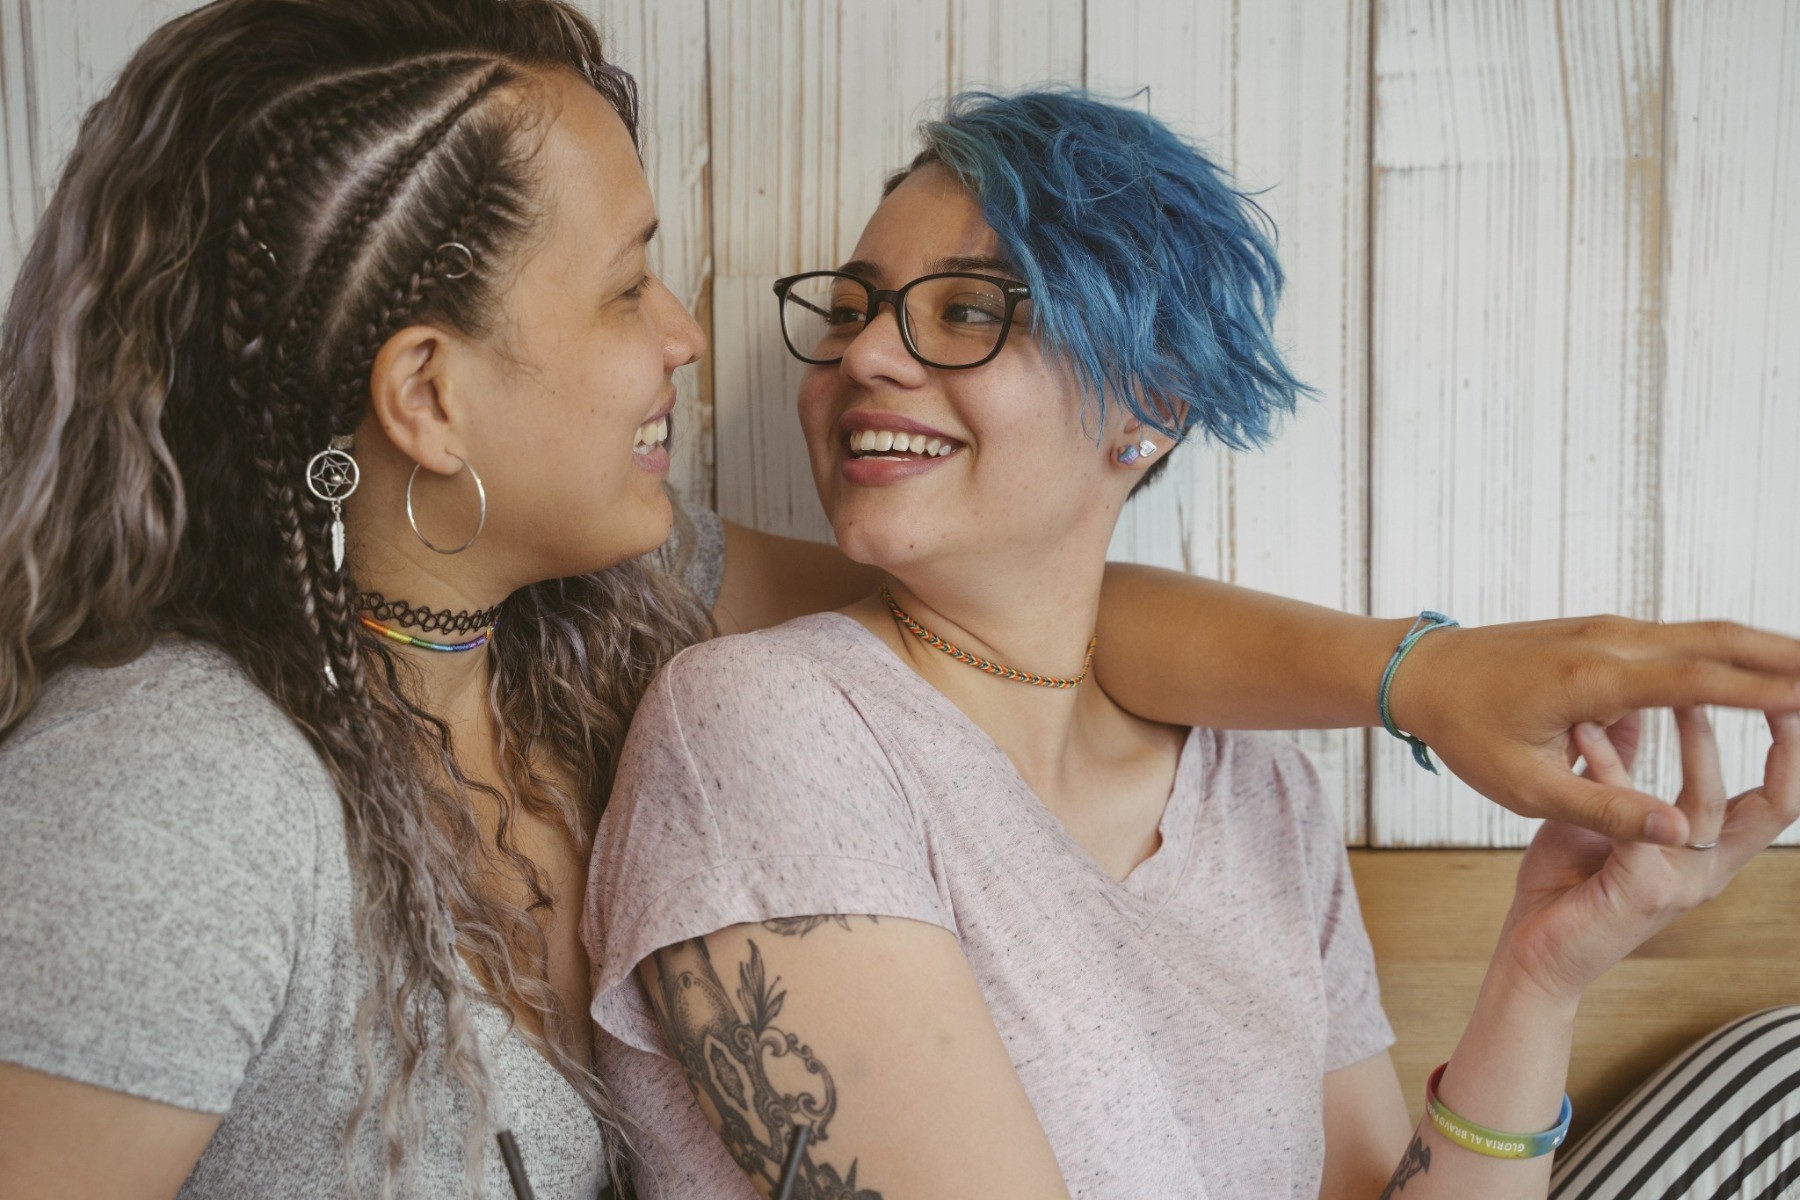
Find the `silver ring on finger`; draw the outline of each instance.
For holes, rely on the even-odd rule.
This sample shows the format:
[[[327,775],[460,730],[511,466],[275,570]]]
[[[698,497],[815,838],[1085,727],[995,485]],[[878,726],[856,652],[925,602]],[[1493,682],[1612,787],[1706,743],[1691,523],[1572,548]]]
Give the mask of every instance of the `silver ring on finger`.
[[[1701,843],[1689,842],[1684,844],[1685,848],[1696,851],[1709,851],[1717,848],[1720,844],[1720,840],[1714,840],[1709,842]]]

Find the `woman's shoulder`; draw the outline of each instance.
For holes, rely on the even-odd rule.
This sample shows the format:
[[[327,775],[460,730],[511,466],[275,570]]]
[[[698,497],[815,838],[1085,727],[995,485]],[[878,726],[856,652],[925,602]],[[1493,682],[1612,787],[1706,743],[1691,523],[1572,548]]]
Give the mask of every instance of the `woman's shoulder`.
[[[771,628],[713,638],[685,649],[668,662],[656,686],[682,704],[728,697],[737,702],[753,695],[775,708],[841,694],[844,684],[844,663],[866,648],[856,644],[869,636],[858,623],[838,613],[819,613],[800,617]]]
[[[846,761],[868,762],[880,760],[876,737],[856,690],[860,685],[848,657],[869,650],[856,640],[870,638],[860,625],[838,614],[813,614],[770,629],[716,638],[681,651],[663,668],[638,709],[623,754],[615,796],[682,792],[681,777],[704,778],[708,792],[729,783],[755,791],[774,781],[816,775],[838,777]]]
[[[20,965],[0,986],[0,1058],[116,1090],[207,1112],[225,1112],[292,995],[292,981],[320,935],[324,888],[347,898],[350,885],[341,814],[328,775],[297,730],[226,654],[198,643],[168,638],[128,663],[60,670],[48,680],[32,712],[0,747],[0,909],[9,914],[0,936],[0,959]]]
[[[15,809],[69,804],[68,820],[99,819],[111,815],[195,823],[196,832],[221,825],[240,824],[266,840],[288,826],[311,842],[319,810],[336,814],[335,791],[323,766],[299,730],[228,654],[204,642],[165,636],[136,658],[113,666],[69,666],[48,677],[34,707],[0,744],[0,800]]]

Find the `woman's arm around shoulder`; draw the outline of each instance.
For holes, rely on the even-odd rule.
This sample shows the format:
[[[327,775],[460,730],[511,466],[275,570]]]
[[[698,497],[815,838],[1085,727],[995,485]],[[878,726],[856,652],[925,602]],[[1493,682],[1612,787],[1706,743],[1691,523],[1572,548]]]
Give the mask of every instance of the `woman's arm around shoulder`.
[[[1452,771],[1488,798],[1526,816],[1563,819],[1615,837],[1680,846],[1688,833],[1679,816],[1640,790],[1573,777],[1571,727],[1585,720],[1608,724],[1637,708],[1711,706],[1800,711],[1800,639],[1724,621],[1661,624],[1609,615],[1444,630],[1423,640],[1396,677],[1390,705],[1397,726],[1424,739]],[[1273,729],[1377,726],[1376,684],[1412,618],[1369,618],[1151,566],[1109,564],[1099,619],[1096,674],[1110,695],[1139,716],[1174,725]],[[713,615],[722,632],[746,631],[844,605],[875,590],[878,576],[832,548],[726,523],[723,583]]]
[[[811,1131],[800,1165],[800,1195],[853,1195],[859,1200],[931,1200],[946,1196],[980,1196],[990,1200],[1051,1200],[1068,1195],[1060,1169],[953,932],[921,921],[833,914],[742,924],[659,949],[638,967],[670,1052],[730,1155],[766,1199],[774,1194],[797,1127]]]

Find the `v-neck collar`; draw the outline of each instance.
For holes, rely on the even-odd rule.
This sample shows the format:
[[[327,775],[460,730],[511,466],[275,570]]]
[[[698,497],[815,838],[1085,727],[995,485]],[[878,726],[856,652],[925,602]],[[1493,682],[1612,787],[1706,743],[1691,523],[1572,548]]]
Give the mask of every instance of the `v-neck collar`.
[[[1200,728],[1188,730],[1158,825],[1161,845],[1120,880],[1111,876],[1035,793],[1009,756],[979,724],[905,662],[887,644],[855,618],[834,611],[818,615],[843,622],[880,654],[880,661],[917,699],[966,731],[990,753],[1014,785],[1020,803],[1006,804],[1001,811],[1020,832],[1035,832],[1050,839],[1115,904],[1124,899],[1138,928],[1147,927],[1165,907],[1181,882],[1192,850],[1200,789],[1198,777],[1205,755]]]

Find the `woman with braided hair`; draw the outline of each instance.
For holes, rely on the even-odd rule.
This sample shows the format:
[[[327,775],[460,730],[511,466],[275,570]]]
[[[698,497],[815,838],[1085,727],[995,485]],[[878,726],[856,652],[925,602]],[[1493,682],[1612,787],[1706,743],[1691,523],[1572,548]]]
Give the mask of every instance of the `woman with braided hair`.
[[[630,714],[660,663],[710,630],[763,626],[855,597],[868,577],[830,552],[695,518],[678,573],[647,556],[679,522],[663,491],[673,371],[702,353],[700,330],[644,264],[656,214],[637,156],[634,87],[602,58],[592,27],[560,0],[219,0],[157,30],[90,114],[16,281],[0,338],[0,996],[0,1192],[36,1197],[502,1195],[512,1186],[501,1129],[539,1197],[593,1197],[624,1130],[590,1066],[588,969],[576,929],[589,849]],[[1778,704],[1800,673],[1800,646],[1771,634],[1606,621],[1434,634],[1393,691],[1394,714],[1475,784],[1530,811],[1566,813],[1627,836],[1684,837],[1655,798],[1567,776],[1568,727],[1646,703]],[[1186,724],[1320,726],[1373,722],[1372,680],[1406,622],[1364,620],[1153,571],[1119,571],[1103,613],[1101,681],[1134,708]],[[1211,633],[1171,642],[1177,624]]]

